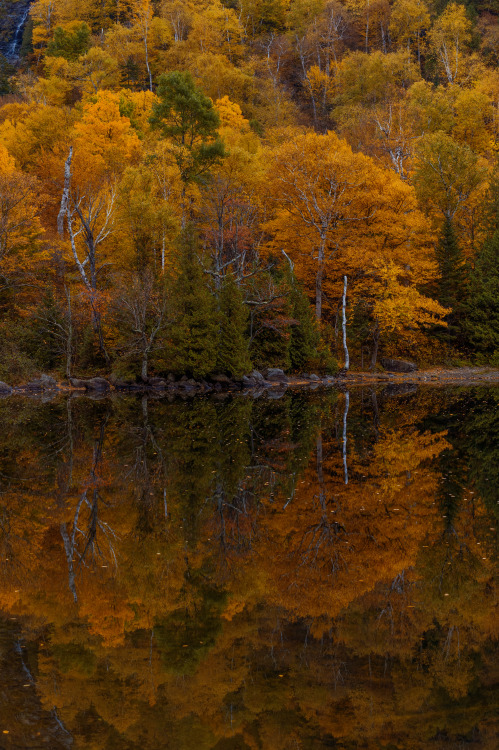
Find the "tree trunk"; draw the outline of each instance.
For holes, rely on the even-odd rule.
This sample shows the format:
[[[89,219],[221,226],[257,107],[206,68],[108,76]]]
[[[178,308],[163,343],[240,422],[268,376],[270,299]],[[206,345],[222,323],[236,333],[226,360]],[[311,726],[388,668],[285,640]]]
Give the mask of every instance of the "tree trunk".
[[[143,354],[141,372],[141,377],[143,381],[146,381],[148,376],[148,356],[147,352],[144,352]]]
[[[347,370],[349,369],[349,353],[347,344],[346,325],[346,304],[347,282],[347,277],[345,274],[344,279],[344,285],[342,303],[342,317],[343,339],[344,356],[345,360],[344,365],[344,369]]]
[[[347,447],[347,423],[349,408],[349,391],[346,391],[345,396],[345,400],[343,420],[343,439],[342,452],[343,456],[344,478],[344,482],[346,486],[349,480],[348,477]]]
[[[149,54],[147,38],[148,31],[147,26],[144,30],[144,37],[145,59],[146,67],[148,75],[149,81],[149,88],[152,93],[153,90],[153,82],[152,75],[149,62]]]
[[[66,339],[66,377],[68,380],[71,378],[72,362],[72,349],[73,327],[72,320],[71,297],[70,292],[66,287],[66,294],[68,309],[67,316],[68,314],[68,321]]]
[[[321,241],[321,244],[319,248],[317,273],[316,278],[316,318],[320,321],[322,317],[322,286],[324,270],[325,250],[325,241]]]
[[[110,361],[105,345],[100,312],[97,310],[93,296],[91,300],[92,314],[92,322],[95,334],[97,335],[99,349],[104,358],[107,365],[109,365]]]
[[[57,220],[57,227],[59,236],[62,238],[64,234],[64,219],[67,213],[70,189],[71,177],[71,166],[73,151],[73,147],[70,147],[69,154],[65,163],[64,182],[64,187],[61,201],[61,205]]]

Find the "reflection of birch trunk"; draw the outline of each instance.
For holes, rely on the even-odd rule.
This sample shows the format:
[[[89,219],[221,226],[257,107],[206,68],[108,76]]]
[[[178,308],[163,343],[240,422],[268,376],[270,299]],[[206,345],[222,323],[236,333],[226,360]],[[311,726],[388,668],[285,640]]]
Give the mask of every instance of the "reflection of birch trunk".
[[[116,567],[117,563],[114,547],[115,533],[109,524],[99,519],[99,478],[97,473],[102,460],[102,452],[105,434],[105,428],[108,416],[100,424],[99,434],[94,444],[92,465],[88,483],[89,487],[83,491],[77,504],[74,514],[72,523],[69,528],[65,522],[60,525],[60,532],[63,540],[68,569],[68,585],[76,604],[78,600],[76,588],[76,573],[80,565],[86,566],[86,558],[89,552],[95,557],[95,550],[100,557],[104,558],[104,553],[100,548],[97,537],[98,533],[105,539],[108,549],[108,554]],[[79,542],[83,538],[83,550],[79,550]],[[93,488],[91,499],[88,498],[89,488]]]
[[[347,370],[349,369],[349,353],[347,344],[346,327],[346,304],[347,282],[347,277],[345,274],[344,279],[344,285],[342,301],[342,319],[343,337],[344,359],[345,357],[344,369]]]
[[[22,650],[24,646],[19,639],[14,642],[14,651],[19,658],[21,663],[22,670],[24,674],[24,680],[27,680],[31,686],[36,686],[36,680],[24,659],[23,650]],[[67,735],[67,738],[64,744],[68,747],[71,747],[73,743],[73,739],[70,732],[66,728],[58,716],[56,707],[53,708],[50,714],[59,729]]]
[[[69,536],[65,523],[61,523],[60,530],[64,545],[68,568],[68,582],[69,588],[73,596],[75,603],[78,601],[75,582],[74,556],[75,552],[75,540],[78,529],[78,519],[81,506],[86,498],[86,492],[84,492],[79,501],[73,519],[73,526],[71,536]]]
[[[348,483],[348,475],[347,452],[347,422],[349,407],[349,393],[350,392],[346,391],[345,396],[345,402],[343,420],[343,456],[344,476],[344,480],[346,486]]]

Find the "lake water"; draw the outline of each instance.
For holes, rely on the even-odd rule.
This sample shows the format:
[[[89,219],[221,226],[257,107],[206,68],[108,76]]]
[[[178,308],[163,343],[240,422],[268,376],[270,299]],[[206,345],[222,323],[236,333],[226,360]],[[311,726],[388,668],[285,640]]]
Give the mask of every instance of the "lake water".
[[[189,401],[143,398],[57,398],[52,401],[11,397],[0,403],[0,748],[38,748],[88,750],[316,750],[320,748],[475,748],[497,750],[497,600],[494,587],[499,503],[499,388],[422,389],[411,392],[388,389],[288,393],[281,398],[195,398]]]

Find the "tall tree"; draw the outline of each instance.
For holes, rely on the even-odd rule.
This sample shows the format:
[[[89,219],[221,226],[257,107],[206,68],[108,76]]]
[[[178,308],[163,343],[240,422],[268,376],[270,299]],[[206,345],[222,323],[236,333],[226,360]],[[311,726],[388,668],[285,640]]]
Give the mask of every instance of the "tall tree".
[[[484,243],[475,257],[473,269],[470,273],[469,292],[465,308],[465,317],[464,326],[468,342],[474,350],[488,357],[499,355],[499,165],[495,169],[491,177],[483,211],[483,225],[487,234]]]
[[[290,337],[289,353],[292,369],[297,371],[316,366],[319,357],[317,349],[320,339],[319,328],[307,295],[302,285],[291,270],[289,277],[290,299],[292,306],[291,314],[293,319]]]
[[[197,254],[197,239],[192,228],[188,225],[181,236],[178,275],[173,284],[171,295],[173,311],[173,321],[169,332],[172,348],[170,361],[173,370],[180,374],[187,374],[196,378],[202,378],[215,370],[217,362],[217,353],[219,326],[215,300],[208,287]]]
[[[477,351],[490,357],[492,355],[499,356],[499,230],[496,231],[493,236],[485,241],[475,260],[474,268],[470,275],[469,293],[465,309],[465,319],[464,326],[468,342]]]
[[[452,221],[457,213],[466,203],[483,182],[485,173],[478,163],[477,157],[468,146],[457,143],[453,138],[442,131],[434,132],[422,137],[417,149],[417,161],[414,182],[420,200],[448,220]]]
[[[159,130],[165,139],[169,140],[171,157],[177,164],[183,185],[182,198],[184,227],[186,220],[186,211],[185,202],[187,185],[201,181],[208,175],[210,170],[224,155],[224,145],[218,134],[220,118],[211,100],[197,88],[190,72],[175,72],[160,75],[157,91],[159,102],[154,103],[150,122],[153,128]]]
[[[446,338],[455,341],[459,337],[462,318],[464,309],[463,305],[467,294],[467,271],[462,251],[458,242],[451,219],[446,217],[441,232],[435,253],[440,275],[436,289],[436,297],[439,303],[447,308],[451,308],[452,312],[446,316],[447,326]]]
[[[333,132],[323,135],[290,131],[289,138],[275,149],[270,165],[269,181],[276,217],[267,223],[273,249],[286,248],[295,262],[298,276],[305,281],[307,289],[311,288],[311,274],[314,279],[316,314],[318,321],[323,317],[323,283],[328,280],[327,267],[331,268],[331,261],[341,256],[359,269],[381,250],[388,255],[409,241],[414,228],[414,220],[418,221],[413,190],[391,171],[380,169],[369,157],[356,152]]]
[[[248,312],[240,288],[237,284],[232,273],[227,273],[224,278],[219,296],[220,316],[220,339],[218,349],[217,369],[234,377],[240,377],[251,370],[251,362],[248,351],[249,341],[247,333],[248,329]]]
[[[461,71],[463,52],[471,41],[471,23],[466,14],[466,9],[464,5],[452,2],[446,8],[436,21],[430,33],[430,45],[433,52],[437,55],[448,81],[451,85],[455,83]]]
[[[133,368],[136,362],[143,381],[147,381],[151,355],[165,343],[160,340],[162,330],[165,326],[167,301],[163,280],[157,281],[149,267],[139,274],[133,273],[125,281],[116,305],[118,332],[117,348],[120,354],[119,367],[125,359],[126,365]]]

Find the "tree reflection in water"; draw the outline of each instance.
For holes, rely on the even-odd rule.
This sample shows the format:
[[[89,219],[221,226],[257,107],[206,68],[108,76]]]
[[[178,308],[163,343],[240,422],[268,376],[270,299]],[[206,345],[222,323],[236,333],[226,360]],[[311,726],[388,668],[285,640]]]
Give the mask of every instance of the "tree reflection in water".
[[[226,398],[171,402],[149,398],[62,399],[47,403],[12,398],[1,402],[0,471],[0,657],[1,661],[0,726],[4,748],[218,748],[421,748],[496,747],[494,681],[495,635],[493,574],[497,548],[499,438],[498,389],[473,388],[400,394],[357,389],[347,392],[288,393],[279,399]]]

